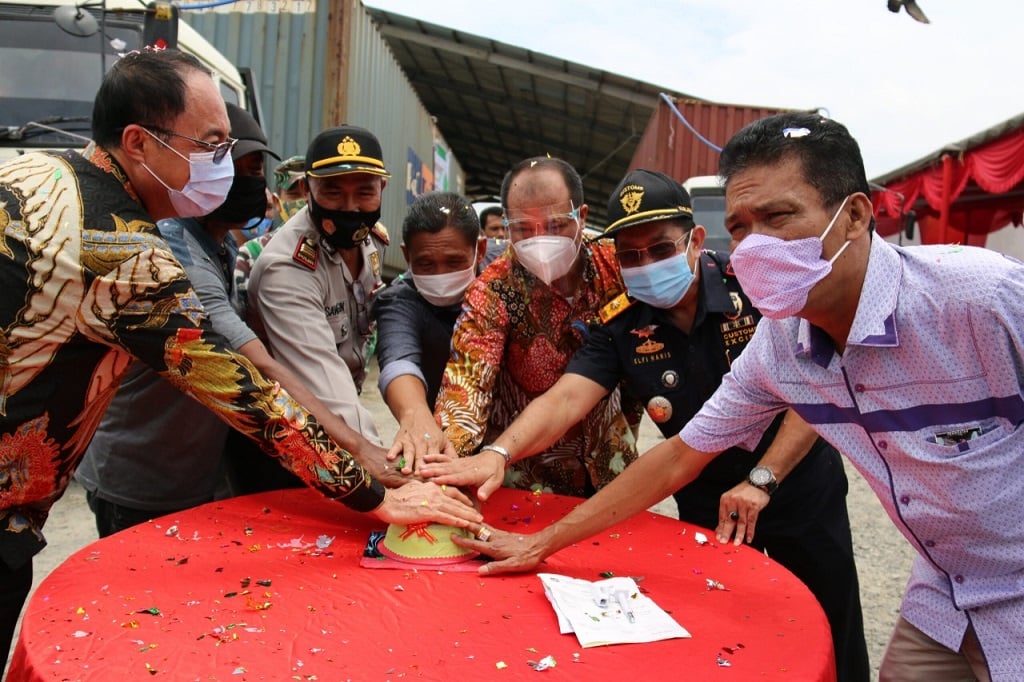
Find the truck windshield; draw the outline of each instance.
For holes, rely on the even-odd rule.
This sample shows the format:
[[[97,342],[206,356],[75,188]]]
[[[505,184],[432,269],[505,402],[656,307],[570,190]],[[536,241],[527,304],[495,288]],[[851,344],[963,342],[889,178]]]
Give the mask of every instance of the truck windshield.
[[[117,53],[137,48],[141,41],[141,27],[122,21],[107,21],[105,38],[101,33],[87,37],[73,36],[61,30],[48,14],[53,8],[39,8],[43,14],[12,16],[5,11],[9,6],[0,5],[0,144],[16,144],[20,146],[83,146],[83,141],[34,126],[24,127],[26,123],[33,121],[88,136],[92,103],[101,80],[100,50],[104,50],[104,72],[117,59]],[[124,48],[115,50],[110,42],[123,40]]]
[[[725,253],[730,251],[730,236],[724,225],[725,215],[725,200],[722,194],[699,195],[695,193],[691,198],[695,222],[704,226],[706,230],[705,248]]]

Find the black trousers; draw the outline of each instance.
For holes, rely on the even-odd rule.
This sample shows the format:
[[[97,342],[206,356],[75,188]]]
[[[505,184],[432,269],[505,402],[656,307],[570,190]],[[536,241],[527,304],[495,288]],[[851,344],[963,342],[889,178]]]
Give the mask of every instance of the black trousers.
[[[867,682],[870,678],[870,668],[864,634],[863,616],[846,499],[848,484],[839,455],[830,448],[823,452],[812,452],[807,458],[818,457],[816,461],[805,460],[780,487],[768,505],[759,515],[752,547],[765,552],[798,577],[818,599],[831,627],[836,661],[838,682]],[[718,504],[721,493],[733,486],[700,488],[699,481],[675,494],[681,519],[711,529],[718,525]]]
[[[86,491],[86,501],[95,516],[98,535],[102,538],[158,517],[178,512],[185,508],[175,508],[163,510],[152,510],[138,509],[117,504],[101,498],[91,491]]]
[[[20,614],[31,588],[33,576],[32,560],[17,569],[10,569],[4,562],[0,560],[0,660],[0,674],[6,665],[14,634]]]

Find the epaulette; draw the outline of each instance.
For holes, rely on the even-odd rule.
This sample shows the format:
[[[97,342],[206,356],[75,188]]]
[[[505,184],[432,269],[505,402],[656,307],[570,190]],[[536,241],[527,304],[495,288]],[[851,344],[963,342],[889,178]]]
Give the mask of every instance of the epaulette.
[[[603,324],[606,324],[627,309],[633,305],[634,301],[630,300],[626,293],[622,293],[602,307],[598,314]]]
[[[319,254],[319,250],[318,245],[311,236],[304,236],[298,243],[293,255],[293,260],[312,271],[317,269]]]
[[[381,222],[377,222],[370,231],[387,246],[390,244],[390,240],[387,228]]]

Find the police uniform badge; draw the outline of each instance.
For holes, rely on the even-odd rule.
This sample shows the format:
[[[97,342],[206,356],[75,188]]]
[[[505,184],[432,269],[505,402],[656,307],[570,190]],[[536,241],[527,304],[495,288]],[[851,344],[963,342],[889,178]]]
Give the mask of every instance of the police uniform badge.
[[[362,148],[357,141],[347,134],[339,143],[337,146],[337,150],[340,155],[344,157],[357,157],[361,155]]]
[[[379,279],[381,270],[380,259],[379,253],[375,250],[369,254],[369,260],[373,274],[374,274],[375,278]]]
[[[368,236],[370,232],[370,228],[364,225],[362,225],[353,233],[352,238],[353,242],[358,243],[364,240]]]
[[[628,299],[627,293],[622,293],[616,297],[600,309],[599,313],[599,317],[602,323],[606,324],[622,312],[630,307],[634,303]]]
[[[371,232],[381,241],[387,246],[390,244],[390,239],[388,230],[382,223],[378,222],[371,228]]]
[[[315,241],[310,236],[306,236],[299,240],[293,255],[293,260],[312,271],[317,269],[319,254],[319,250]]]
[[[630,333],[635,335],[643,341],[635,348],[636,352],[643,354],[648,354],[657,353],[665,347],[663,343],[656,341],[651,338],[658,326],[652,324],[639,329],[630,330]]]
[[[742,299],[738,293],[734,292],[730,292],[729,295],[734,309],[734,313],[725,313],[724,317],[729,320],[736,320],[742,315],[744,307]]]
[[[670,420],[673,412],[672,405],[670,401],[663,396],[654,396],[647,402],[646,410],[652,421],[659,424],[664,423]]]

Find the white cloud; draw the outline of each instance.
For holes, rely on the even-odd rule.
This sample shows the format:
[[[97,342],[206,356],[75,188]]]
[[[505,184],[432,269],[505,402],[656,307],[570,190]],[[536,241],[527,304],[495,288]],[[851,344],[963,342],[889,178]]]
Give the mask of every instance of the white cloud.
[[[1020,47],[1024,3],[1019,0],[917,0],[933,23],[922,25],[904,13],[889,13],[884,0],[655,0],[642,3],[524,0],[500,4],[466,0],[369,0],[373,6],[627,76],[706,99],[730,103],[793,108],[823,107],[836,119],[847,125],[861,145],[869,177],[882,174],[1023,112],[1024,102],[1018,80],[1024,72],[1024,52]]]

